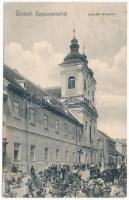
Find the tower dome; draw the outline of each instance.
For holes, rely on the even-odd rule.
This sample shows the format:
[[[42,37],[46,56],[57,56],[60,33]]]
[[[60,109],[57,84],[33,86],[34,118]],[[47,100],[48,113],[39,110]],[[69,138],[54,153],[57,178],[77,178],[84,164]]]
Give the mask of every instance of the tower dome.
[[[80,54],[79,51],[79,46],[78,41],[75,37],[75,36],[74,34],[72,41],[71,39],[70,49],[70,53],[67,54],[64,59],[64,63],[68,63],[83,62],[88,63],[87,60],[87,56],[83,54]]]

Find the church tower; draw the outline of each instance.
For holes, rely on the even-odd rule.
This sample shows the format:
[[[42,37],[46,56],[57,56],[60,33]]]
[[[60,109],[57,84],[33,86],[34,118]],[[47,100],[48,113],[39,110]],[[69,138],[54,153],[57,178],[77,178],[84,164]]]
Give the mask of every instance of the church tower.
[[[90,163],[96,163],[96,155],[97,147],[96,149],[97,129],[97,120],[98,116],[97,111],[95,107],[95,91],[96,81],[94,77],[93,71],[89,68],[88,64],[88,60],[83,50],[83,54],[79,53],[79,46],[78,41],[75,36],[75,29],[74,32],[73,38],[71,41],[70,48],[70,52],[69,54],[65,56],[64,61],[59,65],[60,67],[61,79],[61,99],[63,107],[68,109],[84,126],[83,131],[83,137],[85,142],[85,146],[83,146],[83,162],[87,162],[87,158]]]

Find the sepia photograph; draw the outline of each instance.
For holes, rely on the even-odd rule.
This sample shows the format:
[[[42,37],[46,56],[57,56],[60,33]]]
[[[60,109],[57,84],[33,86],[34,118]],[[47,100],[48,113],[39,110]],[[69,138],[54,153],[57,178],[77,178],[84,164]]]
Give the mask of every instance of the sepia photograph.
[[[118,198],[127,197],[127,3],[123,2],[96,2],[92,3],[86,2],[3,2],[3,97],[2,138],[2,148],[1,152],[2,160],[2,198],[113,198]]]

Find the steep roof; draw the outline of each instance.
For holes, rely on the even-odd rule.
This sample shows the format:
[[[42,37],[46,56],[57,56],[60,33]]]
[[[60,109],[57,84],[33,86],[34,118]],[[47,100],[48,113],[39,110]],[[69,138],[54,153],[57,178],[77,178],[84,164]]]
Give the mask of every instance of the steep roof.
[[[84,54],[79,53],[79,46],[78,41],[75,37],[75,34],[73,38],[71,41],[70,48],[70,52],[66,55],[64,59],[63,64],[73,63],[84,62],[87,64],[88,63],[87,56],[83,53]]]
[[[46,91],[54,97],[59,98],[61,98],[61,87],[55,87],[51,88],[46,88],[45,91]]]
[[[108,135],[100,130],[97,130],[97,132],[105,136],[106,137],[108,137]]]
[[[83,127],[83,123],[82,125],[71,113],[65,111],[62,106],[61,102],[60,102],[55,98],[51,96],[48,92],[41,88],[42,87],[37,86],[22,75],[16,70],[14,68],[14,70],[8,66],[6,65],[4,65],[4,67],[3,74],[5,79],[10,83],[8,87],[8,90],[10,87],[10,89],[12,88],[20,94],[24,94],[30,97],[32,97],[34,102],[37,103],[40,98],[44,101],[46,105],[46,109],[69,120],[73,123],[81,127]],[[19,84],[19,80],[25,80],[25,88],[23,87]],[[50,100],[50,102],[46,101],[47,96]]]

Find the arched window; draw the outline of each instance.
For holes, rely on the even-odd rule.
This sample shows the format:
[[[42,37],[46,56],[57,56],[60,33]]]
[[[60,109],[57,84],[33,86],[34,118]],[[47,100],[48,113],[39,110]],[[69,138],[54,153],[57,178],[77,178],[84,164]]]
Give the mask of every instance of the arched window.
[[[75,87],[75,77],[72,76],[68,78],[68,89],[76,88]]]
[[[86,92],[86,80],[84,78],[84,89]]]

